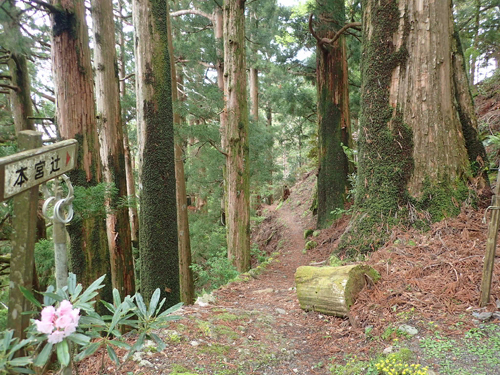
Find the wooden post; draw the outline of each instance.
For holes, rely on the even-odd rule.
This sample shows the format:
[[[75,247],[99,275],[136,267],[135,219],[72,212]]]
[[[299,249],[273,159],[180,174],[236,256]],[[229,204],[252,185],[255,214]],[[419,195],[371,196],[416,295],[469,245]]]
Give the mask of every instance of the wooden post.
[[[25,330],[29,324],[29,315],[21,315],[22,312],[31,310],[29,303],[24,297],[18,286],[22,286],[29,290],[32,290],[34,262],[34,248],[36,236],[38,197],[39,188],[38,185],[13,197],[13,215],[12,222],[13,226],[12,251],[10,266],[9,300],[8,307],[8,328],[14,330],[14,337],[25,338]],[[42,133],[30,130],[18,132],[18,143],[20,150],[26,150],[41,147],[42,143]]]
[[[56,287],[58,289],[62,289],[63,287],[68,285],[68,262],[66,240],[66,231],[65,224],[58,220],[54,214],[53,225],[53,240],[54,244]],[[55,198],[54,203],[63,198],[61,197],[61,187],[56,179],[54,188]]]
[[[484,307],[488,304],[490,297],[492,277],[494,267],[497,238],[500,222],[500,196],[500,170],[499,168],[495,190],[495,194],[492,200],[492,204],[490,207],[492,212],[488,230],[488,235],[486,247],[486,251],[482,277],[481,290],[480,307]]]

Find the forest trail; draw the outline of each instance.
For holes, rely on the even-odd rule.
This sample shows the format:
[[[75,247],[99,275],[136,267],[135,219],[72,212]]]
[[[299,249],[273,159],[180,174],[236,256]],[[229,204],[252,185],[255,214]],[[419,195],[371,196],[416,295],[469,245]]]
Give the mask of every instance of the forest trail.
[[[350,321],[313,312],[304,312],[298,305],[293,274],[300,265],[321,264],[329,259],[336,242],[350,219],[345,217],[312,239],[318,243],[318,247],[305,251],[304,229],[316,228],[310,210],[315,177],[311,172],[295,184],[288,200],[284,204],[261,207],[261,223],[252,229],[252,243],[272,258],[265,266],[254,265],[254,270],[212,293],[210,303],[185,306],[180,313],[183,317],[156,333],[166,342],[166,349],[158,353],[154,343],[147,344],[144,351],[118,369],[108,359],[104,366],[106,374],[225,375],[245,375],[332,374],[331,366],[343,366],[348,358],[358,357],[355,361],[362,367],[385,350],[404,343],[414,355],[414,360],[433,369],[429,374],[499,374],[498,353],[479,355],[469,349],[497,348],[500,341],[500,326],[497,319],[487,326],[474,320],[480,273],[486,240],[487,225],[482,222],[483,213],[466,206],[458,217],[433,224],[430,231],[424,233],[406,228],[395,229],[388,244],[364,260],[381,272],[382,277],[377,286],[366,286],[351,309],[351,317],[358,328],[351,326]],[[102,350],[79,366],[79,375],[99,374]],[[396,328],[401,324],[410,324],[420,332],[414,337],[400,337]],[[421,342],[428,342],[431,349],[452,343],[454,360],[449,372],[450,345],[441,352],[425,352]],[[493,299],[500,301],[497,277],[492,285]],[[461,339],[467,332],[477,332],[484,329],[490,330],[475,336]],[[496,265],[495,275],[500,274],[500,264]],[[458,273],[461,284],[455,283]],[[130,335],[130,345],[136,338]],[[492,341],[483,342],[485,337]]]
[[[141,356],[142,360],[128,362],[119,370],[114,370],[116,374],[257,374],[275,375],[296,374],[330,374],[327,366],[334,351],[331,346],[324,343],[331,337],[330,323],[337,319],[303,311],[299,306],[295,290],[294,275],[297,267],[320,261],[319,254],[304,252],[304,229],[311,228],[310,218],[305,216],[304,200],[294,199],[294,191],[290,197],[278,210],[275,205],[265,207],[268,224],[264,226],[268,232],[264,234],[279,252],[263,271],[253,276],[243,275],[240,280],[227,285],[212,293],[214,301],[203,307],[198,304],[184,307],[181,313],[183,318],[171,324],[169,328],[159,333],[168,345],[163,352],[147,351]],[[80,374],[97,374],[100,361],[90,360],[80,367]],[[351,329],[346,321],[345,326],[346,333]],[[108,373],[113,373],[112,367],[109,363]]]

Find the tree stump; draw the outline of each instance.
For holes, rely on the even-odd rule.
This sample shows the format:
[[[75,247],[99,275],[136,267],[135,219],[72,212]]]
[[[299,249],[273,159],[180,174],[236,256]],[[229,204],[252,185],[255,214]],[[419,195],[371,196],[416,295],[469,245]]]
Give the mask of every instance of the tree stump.
[[[310,311],[316,311],[329,315],[333,315],[343,317],[347,316],[350,308],[355,301],[356,297],[366,284],[367,280],[375,282],[380,278],[379,273],[369,266],[365,265],[350,265],[338,267],[321,267],[303,266],[298,268],[295,274],[295,279],[298,299],[302,309]]]

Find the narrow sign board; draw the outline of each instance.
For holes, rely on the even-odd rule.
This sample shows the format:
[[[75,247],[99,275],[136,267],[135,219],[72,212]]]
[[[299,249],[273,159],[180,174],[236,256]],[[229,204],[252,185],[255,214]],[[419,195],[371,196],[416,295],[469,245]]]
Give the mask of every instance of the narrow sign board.
[[[35,149],[25,151],[9,156],[0,159],[0,202],[30,188],[52,179],[69,171],[75,168],[77,153],[77,140],[72,139],[55,143],[55,144]]]

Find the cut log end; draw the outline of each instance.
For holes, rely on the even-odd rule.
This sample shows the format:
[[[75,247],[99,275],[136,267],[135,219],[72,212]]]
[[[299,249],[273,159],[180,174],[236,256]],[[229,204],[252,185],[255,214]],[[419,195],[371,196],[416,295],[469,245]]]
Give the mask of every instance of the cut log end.
[[[318,267],[304,266],[297,269],[295,276],[297,294],[301,308],[307,311],[315,311],[330,315],[342,317],[348,316],[350,308],[354,303],[358,294],[365,286],[367,279],[366,275],[371,281],[376,282],[381,276],[370,266],[357,264],[339,267]]]

